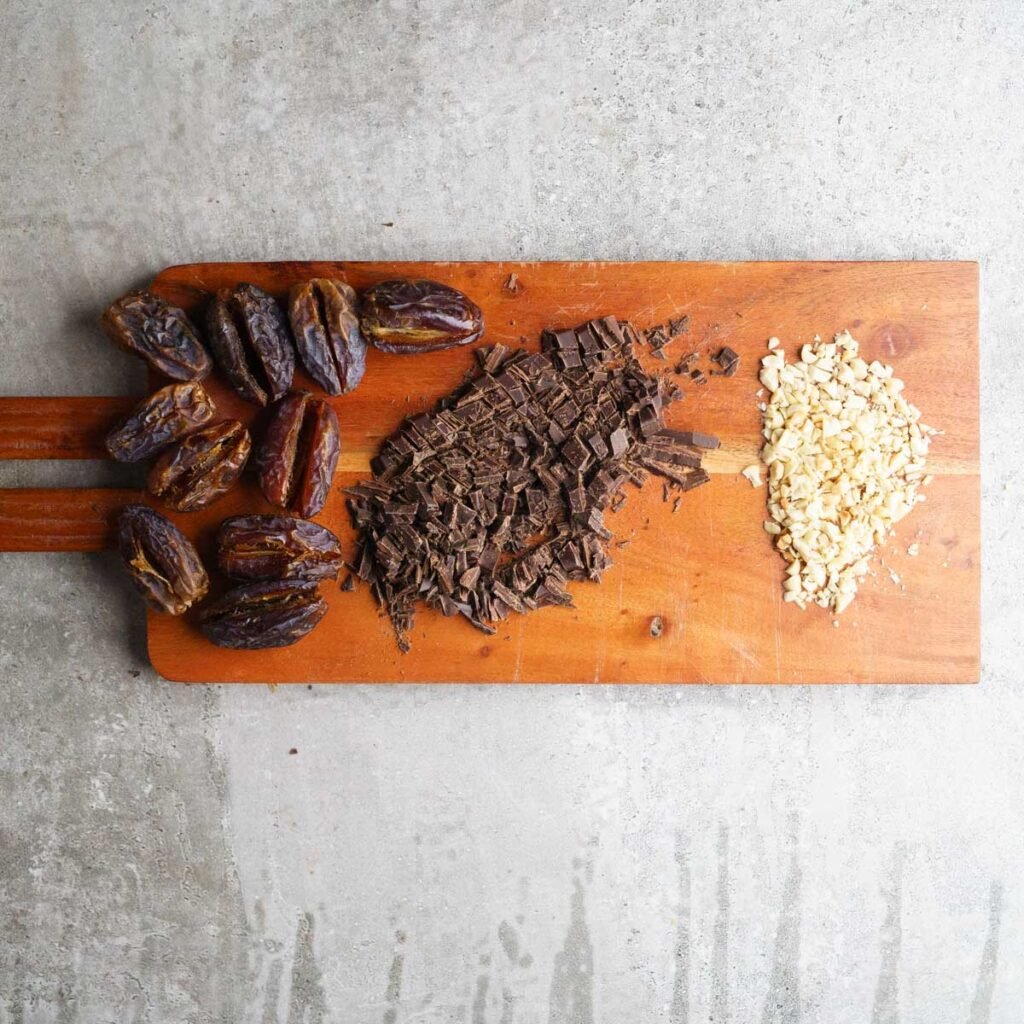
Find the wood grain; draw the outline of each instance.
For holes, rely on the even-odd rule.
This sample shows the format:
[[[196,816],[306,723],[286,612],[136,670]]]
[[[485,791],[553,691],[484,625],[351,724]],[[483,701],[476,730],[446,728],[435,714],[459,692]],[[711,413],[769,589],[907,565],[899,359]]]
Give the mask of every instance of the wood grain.
[[[293,648],[259,652],[226,651],[207,644],[189,619],[148,616],[152,663],[166,677],[183,681],[784,682],[970,682],[978,679],[980,611],[980,495],[978,401],[977,266],[972,263],[316,263],[191,264],[164,270],[152,284],[156,292],[196,313],[214,289],[248,280],[282,297],[291,284],[314,276],[340,276],[358,289],[391,277],[428,276],[468,292],[484,309],[488,341],[535,347],[542,327],[571,325],[609,312],[645,327],[685,312],[690,318],[689,336],[669,349],[670,362],[649,364],[662,372],[687,350],[711,352],[726,343],[742,355],[739,374],[686,388],[686,400],[671,409],[670,426],[716,433],[723,446],[705,460],[713,482],[686,496],[677,515],[662,501],[660,484],[652,482],[608,522],[623,547],[612,547],[614,565],[601,584],[574,584],[575,609],[549,609],[507,621],[493,638],[424,608],[418,613],[410,655],[400,655],[365,586],[350,594],[328,585],[330,612],[321,626]],[[781,601],[782,564],[762,530],[765,494],[736,475],[759,451],[758,368],[767,336],[778,335],[787,349],[847,327],[861,342],[864,355],[893,364],[927,423],[943,430],[928,463],[936,478],[926,501],[904,522],[838,628],[821,608],[803,612]],[[355,393],[332,401],[341,419],[344,449],[334,492],[319,520],[338,532],[350,554],[354,542],[340,489],[367,475],[370,456],[406,415],[425,409],[458,385],[475,363],[470,349],[416,357],[389,356],[371,350],[365,381]],[[0,550],[94,550],[106,543],[111,514],[136,494],[108,490],[0,491]],[[87,458],[99,455],[102,435],[133,400],[108,399],[0,399],[0,458]],[[224,516],[268,509],[250,478],[245,481],[210,510],[174,518],[208,556],[212,533]],[[253,422],[254,412],[213,378],[207,382],[220,414]],[[650,621],[657,614],[666,626],[660,638],[651,636]],[[920,546],[918,558],[905,553],[912,540]]]
[[[139,398],[66,397],[0,397],[0,459],[66,459],[71,460],[108,458],[103,442],[106,436],[119,419],[126,415]]]
[[[34,551],[43,552],[100,551],[111,544],[113,536],[112,527],[117,511],[126,504],[141,500],[143,495],[135,490],[107,488],[50,489],[21,488],[17,489],[0,489],[0,551]]]
[[[690,335],[669,350],[670,356],[729,345],[743,357],[738,376],[687,388],[687,399],[671,411],[670,426],[716,432],[724,444],[706,461],[713,483],[686,496],[678,515],[663,503],[657,481],[632,496],[609,525],[628,546],[613,549],[614,565],[601,584],[574,584],[575,609],[550,609],[506,622],[493,638],[424,608],[417,617],[411,654],[400,655],[365,586],[350,594],[326,587],[331,609],[322,626],[292,649],[248,653],[219,650],[205,643],[189,622],[150,615],[150,652],[154,665],[168,678],[195,681],[782,682],[975,682],[979,673],[980,501],[978,452],[977,266],[969,263],[751,263],[373,264],[325,263],[183,265],[160,273],[153,289],[190,309],[217,288],[248,280],[276,294],[311,276],[340,276],[359,289],[389,277],[430,276],[468,292],[484,308],[489,342],[535,346],[540,330],[610,313],[646,326],[684,312],[690,315]],[[836,627],[825,610],[801,611],[781,601],[782,564],[761,528],[765,494],[735,475],[759,450],[756,374],[767,336],[778,335],[788,348],[847,327],[861,340],[865,355],[892,363],[929,424],[944,430],[930,463],[936,477],[925,503],[904,522],[880,559],[901,578],[898,586],[881,566]],[[340,534],[349,552],[354,540],[338,489],[366,475],[370,456],[406,415],[427,408],[458,384],[475,363],[470,350],[455,350],[422,357],[397,357],[371,351],[365,381],[355,393],[333,401],[342,423],[344,446],[337,488],[320,520]],[[267,509],[254,486],[248,481],[208,512],[175,518],[204,547],[221,518],[242,509]],[[224,414],[253,418],[245,405],[216,389],[215,399]],[[650,621],[657,614],[666,625],[661,637],[651,637]],[[917,559],[905,554],[912,539],[921,547]],[[505,287],[514,272],[518,288]]]

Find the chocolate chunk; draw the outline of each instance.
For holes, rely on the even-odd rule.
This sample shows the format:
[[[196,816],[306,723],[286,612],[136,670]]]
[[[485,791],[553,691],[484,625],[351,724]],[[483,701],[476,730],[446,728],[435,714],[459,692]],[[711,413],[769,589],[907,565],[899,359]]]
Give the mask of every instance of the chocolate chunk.
[[[717,375],[730,377],[735,374],[739,364],[739,355],[733,350],[727,347],[723,347],[712,357],[713,361],[719,365],[721,371],[711,371]]]
[[[347,489],[349,511],[361,541],[353,575],[370,583],[373,595],[390,616],[400,649],[407,651],[416,603],[422,601],[485,632],[512,613],[522,614],[547,606],[572,607],[569,581],[599,580],[611,563],[606,549],[613,536],[604,522],[604,510],[622,508],[625,482],[641,486],[653,471],[681,492],[703,482],[697,437],[664,430],[664,408],[682,396],[676,387],[646,372],[636,359],[637,333],[630,323],[605,316],[570,329],[548,329],[541,336],[541,352],[512,351],[499,344],[480,351],[478,373],[430,411],[412,418],[382,445],[372,462],[373,478]],[[647,339],[660,349],[670,338],[664,328],[647,332]]]

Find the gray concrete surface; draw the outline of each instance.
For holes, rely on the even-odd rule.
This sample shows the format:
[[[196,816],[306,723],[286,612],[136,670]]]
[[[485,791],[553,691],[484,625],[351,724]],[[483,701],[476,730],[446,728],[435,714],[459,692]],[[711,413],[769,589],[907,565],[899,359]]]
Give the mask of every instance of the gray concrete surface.
[[[140,613],[107,557],[0,557],[0,1022],[190,1021],[520,1024],[1016,1023],[1024,1005],[1022,600],[1022,238],[1024,7],[1016,0],[541,2],[219,2],[0,2],[0,388],[9,394],[130,391],[140,379],[91,326],[105,301],[167,264],[201,258],[561,258],[977,257],[982,261],[985,503],[984,680],[980,688],[290,688],[181,687],[160,682],[146,666]],[[4,466],[0,483],[86,481],[97,467]]]

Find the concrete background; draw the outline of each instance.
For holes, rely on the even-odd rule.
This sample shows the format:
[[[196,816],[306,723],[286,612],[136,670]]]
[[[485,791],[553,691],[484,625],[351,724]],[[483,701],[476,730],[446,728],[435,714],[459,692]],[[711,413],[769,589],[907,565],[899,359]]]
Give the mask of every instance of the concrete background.
[[[985,502],[984,679],[980,688],[248,688],[171,686],[154,677],[144,661],[141,613],[107,556],[0,557],[0,1022],[188,1021],[521,1024],[750,1022],[978,1024],[1021,1020],[1024,939],[1021,637],[1022,359],[1023,6],[1016,0],[544,2],[191,3],[5,0],[0,4],[0,385],[6,394],[128,392],[142,386],[138,370],[99,337],[93,318],[110,298],[170,263],[204,258],[980,258],[982,268]],[[115,467],[5,465],[4,485],[122,480]]]

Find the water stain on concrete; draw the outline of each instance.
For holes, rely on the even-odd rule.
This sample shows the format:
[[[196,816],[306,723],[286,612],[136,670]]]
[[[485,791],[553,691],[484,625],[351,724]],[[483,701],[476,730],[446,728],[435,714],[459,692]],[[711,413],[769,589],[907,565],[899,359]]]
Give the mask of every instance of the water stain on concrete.
[[[677,831],[675,837],[675,849],[674,856],[677,868],[678,887],[677,925],[674,952],[673,992],[669,1012],[669,1024],[689,1024],[691,946],[690,923],[691,884],[688,842],[683,831]]]
[[[730,897],[729,870],[729,838],[728,827],[721,823],[719,830],[717,857],[718,862],[717,909],[713,935],[710,1009],[709,1024],[726,1024],[729,1019],[729,981],[728,977]]]
[[[502,991],[502,1003],[501,1014],[499,1024],[513,1024],[515,1011],[516,997],[512,991],[506,987]]]
[[[490,979],[488,973],[484,972],[476,978],[476,987],[472,1007],[472,1024],[486,1024],[487,997]]]
[[[312,913],[306,912],[300,916],[297,929],[292,970],[287,1024],[322,1024],[327,1016],[326,998],[322,983],[322,974],[314,954],[315,922]]]
[[[894,846],[892,867],[884,893],[886,904],[886,914],[880,933],[881,962],[870,1024],[899,1024],[900,1017],[899,1004],[899,976],[902,942],[902,896],[905,849],[901,843]]]
[[[1003,906],[1003,887],[1001,882],[994,881],[991,887],[989,905],[989,922],[987,935],[982,955],[968,1024],[988,1024],[991,1018],[992,1004],[998,968],[999,944]]]
[[[404,952],[402,948],[405,941],[405,933],[398,930],[395,935],[396,946],[389,970],[385,999],[387,1006],[383,1019],[383,1024],[396,1024],[398,1011],[398,1005],[401,997],[402,979],[404,963]]]
[[[519,939],[516,930],[504,920],[499,924],[498,931],[499,940],[508,959],[513,963],[517,963],[519,958]]]
[[[550,997],[549,1024],[593,1024],[593,975],[594,969],[593,948],[585,914],[585,889],[579,877],[574,877],[570,904],[570,920],[562,950],[555,955]]]
[[[529,968],[533,962],[533,956],[521,948],[519,936],[515,928],[504,919],[499,925],[498,930],[499,940],[506,955],[511,963],[523,968]]]
[[[800,954],[802,870],[799,858],[799,851],[794,842],[784,888],[774,947],[774,953],[768,992],[761,1016],[762,1024],[798,1024],[801,1018],[801,1011],[799,991],[799,964]]]
[[[276,959],[271,963],[266,984],[264,1007],[260,1024],[278,1024],[278,1006],[283,969],[283,964],[280,959]]]

